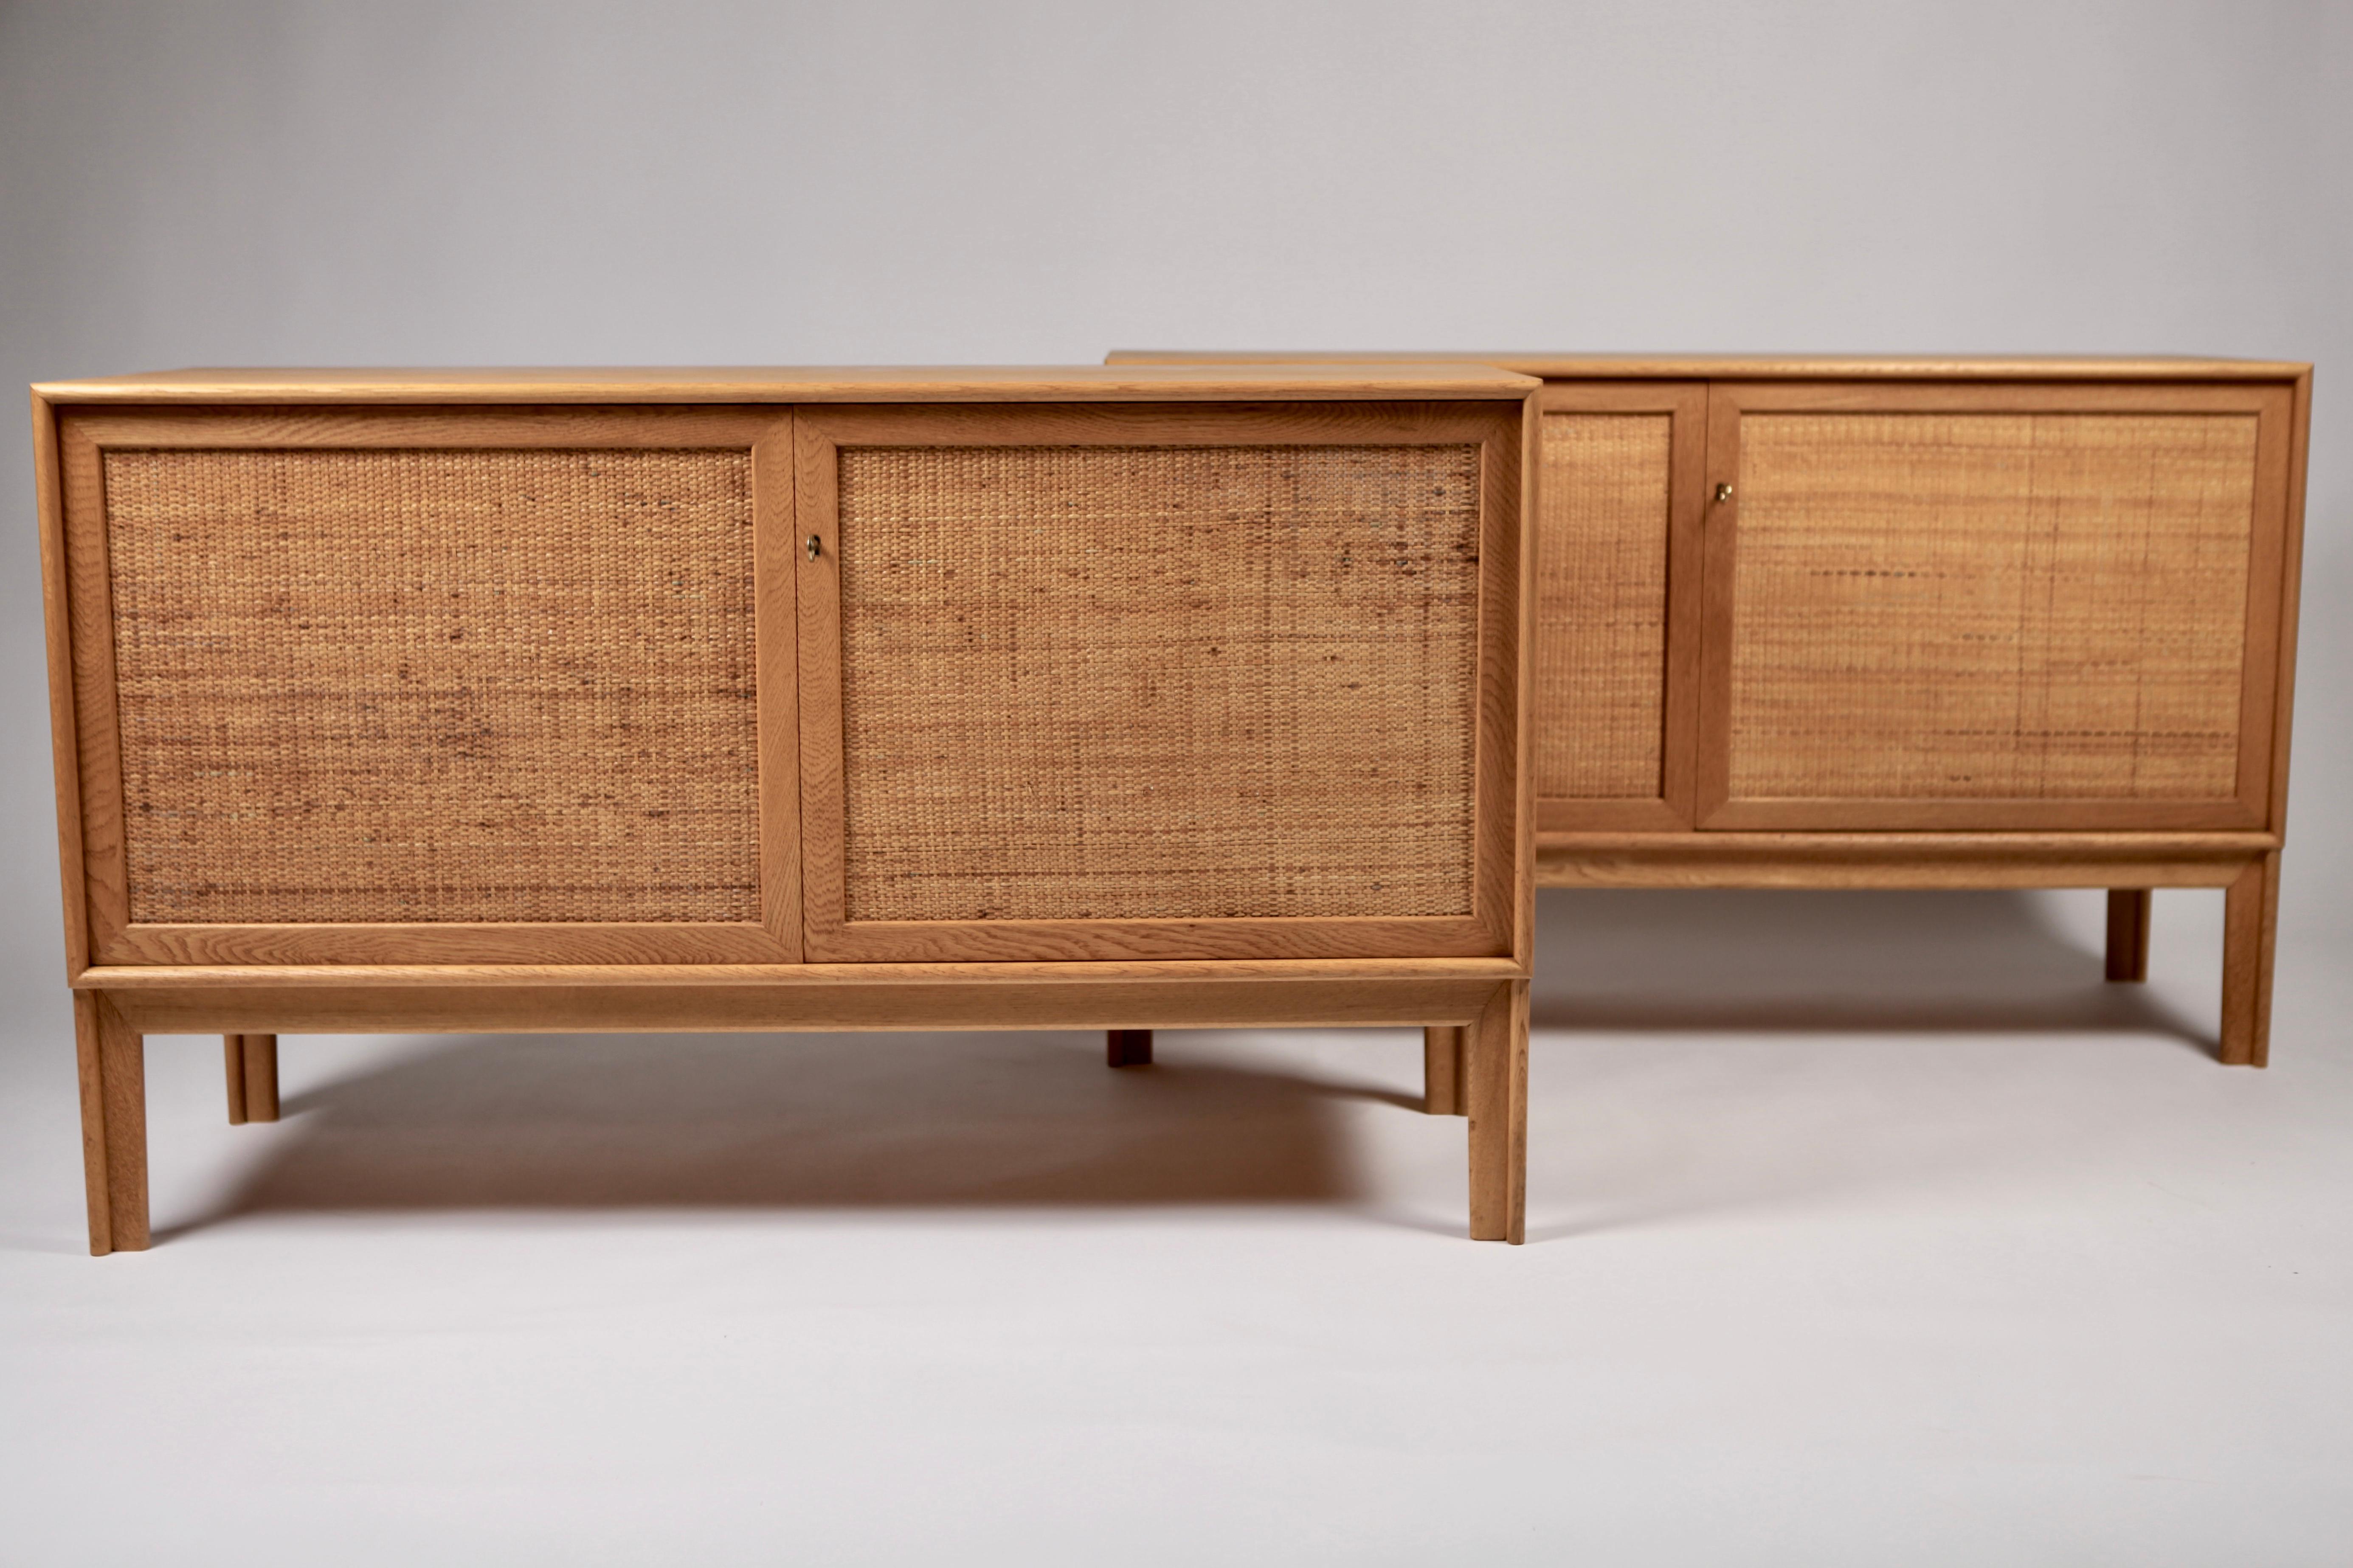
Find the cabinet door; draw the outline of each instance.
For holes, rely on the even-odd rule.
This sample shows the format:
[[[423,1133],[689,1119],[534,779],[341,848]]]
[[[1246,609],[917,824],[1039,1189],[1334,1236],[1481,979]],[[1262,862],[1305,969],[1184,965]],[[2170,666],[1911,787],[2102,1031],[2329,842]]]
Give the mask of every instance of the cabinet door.
[[[1457,955],[1509,953],[1514,928],[1522,405],[803,408],[797,418],[807,946],[811,958],[855,961]]]
[[[1719,384],[1712,390],[1700,820],[1708,828],[2251,829],[2265,824],[2277,669],[2292,394],[2286,385],[1892,385]]]
[[[140,411],[68,416],[60,426],[80,858],[93,958],[100,963],[757,963],[798,959],[789,557],[762,560],[764,540],[789,547],[789,418],[764,410]]]
[[[1705,459],[1705,383],[1548,384],[1540,396],[1531,768],[1540,830],[1689,828],[1693,819],[1693,748],[1697,702],[1700,540]]]

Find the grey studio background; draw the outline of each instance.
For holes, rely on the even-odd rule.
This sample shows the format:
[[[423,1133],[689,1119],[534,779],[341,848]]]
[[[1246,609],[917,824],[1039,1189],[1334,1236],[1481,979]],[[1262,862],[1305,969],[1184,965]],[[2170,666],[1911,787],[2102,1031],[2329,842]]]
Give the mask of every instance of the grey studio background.
[[[150,1044],[156,1251],[85,1258],[27,442],[0,441],[0,1563],[1018,1562],[2343,1563],[2353,1550],[2353,1037],[2346,1005],[2353,554],[2353,9],[2340,5],[177,5],[0,2],[0,384],[190,364],[1092,362],[1113,346],[2212,353],[2317,363],[2294,771],[2271,1070],[2213,1066],[2220,895],[2160,894],[2151,986],[2100,984],[2097,894],[1546,894],[1536,1006],[1529,1247],[1472,1247],[1461,1234],[1462,1124],[1412,1115],[1419,1044],[1403,1034],[1166,1035],[1152,1073],[1106,1074],[1094,1036],[286,1041],[286,1122],[227,1128],[213,1039]]]

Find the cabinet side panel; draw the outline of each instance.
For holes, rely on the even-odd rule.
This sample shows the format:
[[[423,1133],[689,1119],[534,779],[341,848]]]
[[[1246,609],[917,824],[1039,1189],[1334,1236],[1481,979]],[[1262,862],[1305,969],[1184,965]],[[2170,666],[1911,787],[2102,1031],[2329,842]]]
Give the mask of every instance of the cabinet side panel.
[[[1729,783],[1732,797],[2223,801],[2235,791],[2257,431],[2253,414],[1751,413],[1742,419],[1730,679]]]
[[[839,457],[845,916],[849,921],[1116,921],[1466,916],[1472,914],[1481,461],[1477,445],[1314,445],[855,447]]]
[[[751,921],[760,918],[751,461],[744,449],[140,447],[104,454],[132,921],[141,923]]]
[[[1547,413],[1542,417],[1533,771],[1538,798],[1649,798],[1662,793],[1672,417],[1670,414]]]

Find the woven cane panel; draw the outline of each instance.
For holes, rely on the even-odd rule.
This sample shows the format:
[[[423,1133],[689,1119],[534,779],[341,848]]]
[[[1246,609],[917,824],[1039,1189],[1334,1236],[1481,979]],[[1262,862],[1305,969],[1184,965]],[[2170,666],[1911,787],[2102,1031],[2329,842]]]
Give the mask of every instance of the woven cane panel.
[[[1467,915],[1472,908],[1479,461],[1475,447],[1334,447],[878,448],[844,450],[839,468],[846,833],[846,914],[853,921]]]
[[[1661,794],[1668,552],[1671,416],[1553,413],[1542,422],[1534,744],[1535,791],[1540,797],[1652,798]]]
[[[723,450],[255,450],[110,451],[105,460],[132,920],[143,922],[739,921],[757,919],[752,522],[748,454]]]
[[[2234,791],[2256,441],[2252,416],[1752,415],[1743,419],[1731,689],[1731,784],[1734,796],[2220,799]]]

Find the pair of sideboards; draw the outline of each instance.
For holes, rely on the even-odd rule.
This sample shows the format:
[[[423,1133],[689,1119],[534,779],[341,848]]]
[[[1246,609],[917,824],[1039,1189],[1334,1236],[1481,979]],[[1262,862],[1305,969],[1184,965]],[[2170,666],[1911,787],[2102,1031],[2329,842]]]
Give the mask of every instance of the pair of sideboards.
[[[1472,1236],[1521,1240],[1532,886],[2107,886],[2113,977],[2135,977],[2153,886],[2228,886],[2223,1059],[2261,1063],[2282,810],[2307,370],[2234,362],[1354,361],[1201,359],[1064,371],[185,372],[34,388],[69,970],[76,1005],[92,1251],[146,1244],[142,1037],[223,1034],[233,1120],[273,1117],[279,1032],[1106,1028],[1114,1062],[1147,1060],[1152,1026],[1421,1025],[1431,1110],[1468,1110]]]

